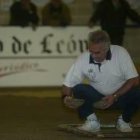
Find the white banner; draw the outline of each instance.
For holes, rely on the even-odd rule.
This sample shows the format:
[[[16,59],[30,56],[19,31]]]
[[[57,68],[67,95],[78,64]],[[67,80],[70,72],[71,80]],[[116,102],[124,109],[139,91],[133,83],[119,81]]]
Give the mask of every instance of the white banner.
[[[95,30],[100,29],[98,27],[91,29],[87,27],[73,27],[61,28],[43,27],[39,27],[35,32],[30,28],[6,27],[0,29],[0,87],[6,87],[39,86],[61,86],[64,80],[64,78],[69,68],[75,60],[78,55],[87,49],[87,41],[88,33]]]

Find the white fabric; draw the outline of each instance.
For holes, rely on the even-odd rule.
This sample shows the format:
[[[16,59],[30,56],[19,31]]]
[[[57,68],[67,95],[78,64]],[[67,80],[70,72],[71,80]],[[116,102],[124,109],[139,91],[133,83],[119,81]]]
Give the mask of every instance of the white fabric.
[[[89,59],[90,55],[89,52],[86,52],[79,56],[76,61],[72,66],[69,71],[63,84],[69,87],[73,87],[78,84],[82,82],[84,78],[88,78],[90,80],[90,84],[103,95],[108,95],[112,94],[126,82],[127,80],[138,76],[138,74],[131,59],[129,54],[128,53],[125,48],[115,45],[111,45],[110,49],[112,55],[111,60],[105,60],[102,64],[99,71],[99,66],[92,63],[89,63]]]

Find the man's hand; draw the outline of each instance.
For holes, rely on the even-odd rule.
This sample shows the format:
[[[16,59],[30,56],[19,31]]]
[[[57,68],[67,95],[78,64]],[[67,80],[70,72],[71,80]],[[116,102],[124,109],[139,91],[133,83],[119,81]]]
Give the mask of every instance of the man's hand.
[[[106,96],[100,100],[94,103],[93,106],[96,108],[101,109],[105,109],[109,107],[113,104],[115,100],[113,95],[108,95]]]
[[[113,95],[108,95],[103,98],[101,99],[105,101],[105,103],[102,108],[103,109],[105,109],[109,107],[113,104],[115,100]]]
[[[84,100],[82,99],[74,99],[74,98],[70,96],[66,96],[63,101],[64,103],[67,107],[75,109],[79,107],[84,104]]]
[[[103,109],[104,105],[105,107],[106,101],[102,99],[98,101],[97,101],[93,104],[93,108],[94,107],[98,109]]]

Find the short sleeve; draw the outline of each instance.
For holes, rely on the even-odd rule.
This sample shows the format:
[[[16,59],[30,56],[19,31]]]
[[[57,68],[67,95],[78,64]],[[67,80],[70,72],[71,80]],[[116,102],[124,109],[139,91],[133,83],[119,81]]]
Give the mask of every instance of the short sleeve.
[[[82,66],[83,68],[82,61],[80,58],[78,59],[77,60],[71,67],[66,76],[65,80],[63,84],[69,87],[73,87],[78,84],[79,84],[83,81],[84,77],[84,75],[82,69],[83,69]]]
[[[124,76],[126,80],[133,78],[138,76],[138,74],[135,67],[133,62],[129,54],[126,49],[123,48],[119,51],[121,51],[119,54],[119,58],[122,58],[120,59],[121,63],[121,68]]]

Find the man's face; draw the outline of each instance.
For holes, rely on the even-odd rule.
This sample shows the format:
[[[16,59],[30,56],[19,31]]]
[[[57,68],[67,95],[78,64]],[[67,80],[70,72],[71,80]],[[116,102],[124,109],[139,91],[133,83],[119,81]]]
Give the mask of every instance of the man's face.
[[[90,43],[89,46],[89,50],[90,54],[95,61],[99,62],[103,62],[106,58],[107,53],[108,49],[106,49],[106,48],[101,46],[101,44],[97,43],[96,44],[92,43]]]

